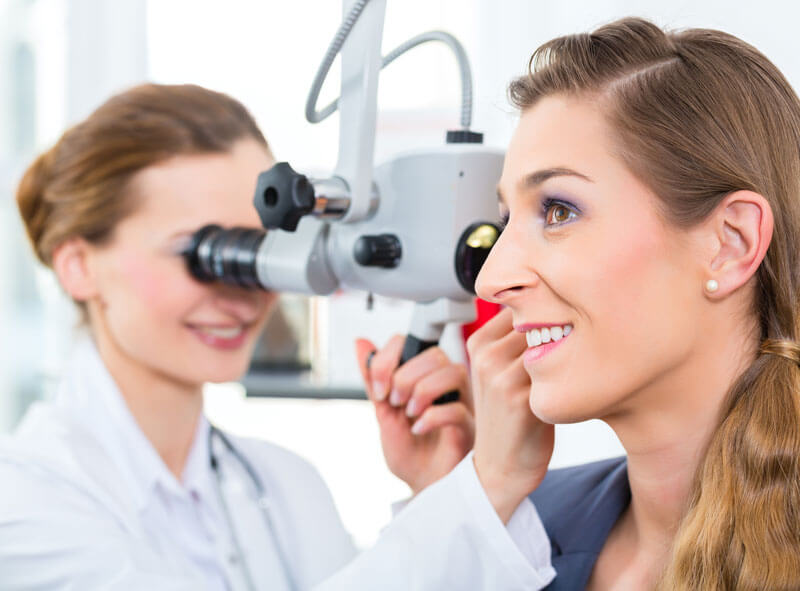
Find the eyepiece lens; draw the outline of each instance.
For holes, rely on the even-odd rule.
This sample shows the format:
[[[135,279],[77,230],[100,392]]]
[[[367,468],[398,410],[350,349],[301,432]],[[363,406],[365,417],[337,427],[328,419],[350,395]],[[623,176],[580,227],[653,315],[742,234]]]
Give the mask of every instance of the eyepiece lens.
[[[500,229],[495,224],[488,222],[480,222],[471,225],[462,233],[456,248],[455,264],[457,278],[464,289],[474,294],[477,277],[492,248],[500,236]]]
[[[261,287],[257,273],[257,255],[266,233],[261,229],[243,228],[239,227],[224,229],[216,225],[202,227],[193,235],[188,248],[184,253],[190,273],[195,279],[205,282],[220,281],[227,284],[250,288]]]

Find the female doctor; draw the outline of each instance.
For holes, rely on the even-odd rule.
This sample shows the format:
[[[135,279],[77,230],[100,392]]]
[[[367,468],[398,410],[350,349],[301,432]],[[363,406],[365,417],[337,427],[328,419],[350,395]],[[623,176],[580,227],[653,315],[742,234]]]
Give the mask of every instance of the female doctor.
[[[315,470],[295,455],[271,444],[228,436],[209,424],[202,414],[202,383],[234,380],[245,371],[258,334],[275,302],[275,294],[195,282],[188,274],[181,253],[193,231],[205,225],[259,226],[250,198],[255,177],[274,163],[266,142],[246,109],[229,97],[194,86],[143,85],[112,98],[34,162],[21,182],[16,199],[38,258],[54,270],[61,285],[82,310],[86,330],[63,377],[55,401],[34,404],[13,436],[0,449],[0,589],[15,589],[399,589],[538,589],[552,577],[547,546],[533,542],[547,539],[530,502],[521,504],[512,517],[501,518],[478,478],[470,455],[459,463],[472,445],[472,420],[466,403],[431,406],[437,394],[457,388],[469,400],[464,371],[434,348],[395,371],[402,340],[394,339],[365,367],[371,343],[358,343],[360,360],[379,419],[385,454],[392,470],[418,494],[385,531],[377,546],[353,560],[356,551],[342,526],[329,493]]]

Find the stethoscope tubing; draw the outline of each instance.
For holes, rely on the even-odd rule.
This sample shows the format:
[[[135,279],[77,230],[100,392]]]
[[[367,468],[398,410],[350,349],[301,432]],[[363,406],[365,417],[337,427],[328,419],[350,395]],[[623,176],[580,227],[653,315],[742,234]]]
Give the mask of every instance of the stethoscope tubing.
[[[298,591],[298,587],[294,579],[290,563],[278,536],[271,514],[271,507],[265,485],[252,464],[221,430],[211,424],[208,433],[208,439],[209,461],[214,477],[215,486],[225,520],[232,536],[235,549],[242,565],[249,588],[253,591],[258,591],[251,571],[237,533],[235,524],[230,513],[230,509],[222,491],[219,461],[213,449],[213,441],[214,437],[220,440],[229,453],[233,456],[247,474],[256,495],[255,499],[268,533],[272,539],[287,582],[291,591]]]

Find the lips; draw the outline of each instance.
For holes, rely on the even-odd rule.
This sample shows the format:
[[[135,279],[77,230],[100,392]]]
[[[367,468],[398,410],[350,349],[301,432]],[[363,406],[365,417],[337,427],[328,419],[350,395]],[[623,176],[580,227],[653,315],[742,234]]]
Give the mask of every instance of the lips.
[[[222,350],[232,350],[240,348],[245,342],[250,329],[250,325],[241,324],[223,326],[215,325],[188,325],[189,330],[202,342],[211,347]]]
[[[242,325],[236,325],[238,326],[224,327],[194,327],[199,331],[213,337],[224,339],[232,339],[240,335],[246,328]]]
[[[571,324],[565,324],[539,328],[533,328],[526,331],[526,339],[529,347],[534,347],[551,342],[556,342],[569,335],[573,328]]]
[[[526,336],[526,340],[528,347],[523,356],[523,362],[527,365],[539,360],[563,344],[569,335],[573,332],[574,328],[572,324],[568,323],[562,324],[527,324],[515,327],[518,332],[524,332]]]

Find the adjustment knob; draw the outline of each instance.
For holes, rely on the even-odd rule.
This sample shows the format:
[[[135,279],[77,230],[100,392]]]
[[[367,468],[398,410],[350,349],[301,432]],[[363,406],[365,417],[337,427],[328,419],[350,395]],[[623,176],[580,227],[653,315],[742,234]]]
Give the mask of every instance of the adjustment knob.
[[[384,234],[380,235],[369,235],[361,236],[356,242],[354,246],[354,258],[361,266],[369,266],[391,268],[396,267],[399,263],[402,257],[402,248],[400,240],[397,236],[390,234]]]
[[[314,188],[305,176],[294,171],[287,162],[281,162],[259,175],[254,198],[254,204],[264,227],[268,229],[274,229],[279,228],[291,232],[295,231],[301,218],[313,210],[315,202]]]

